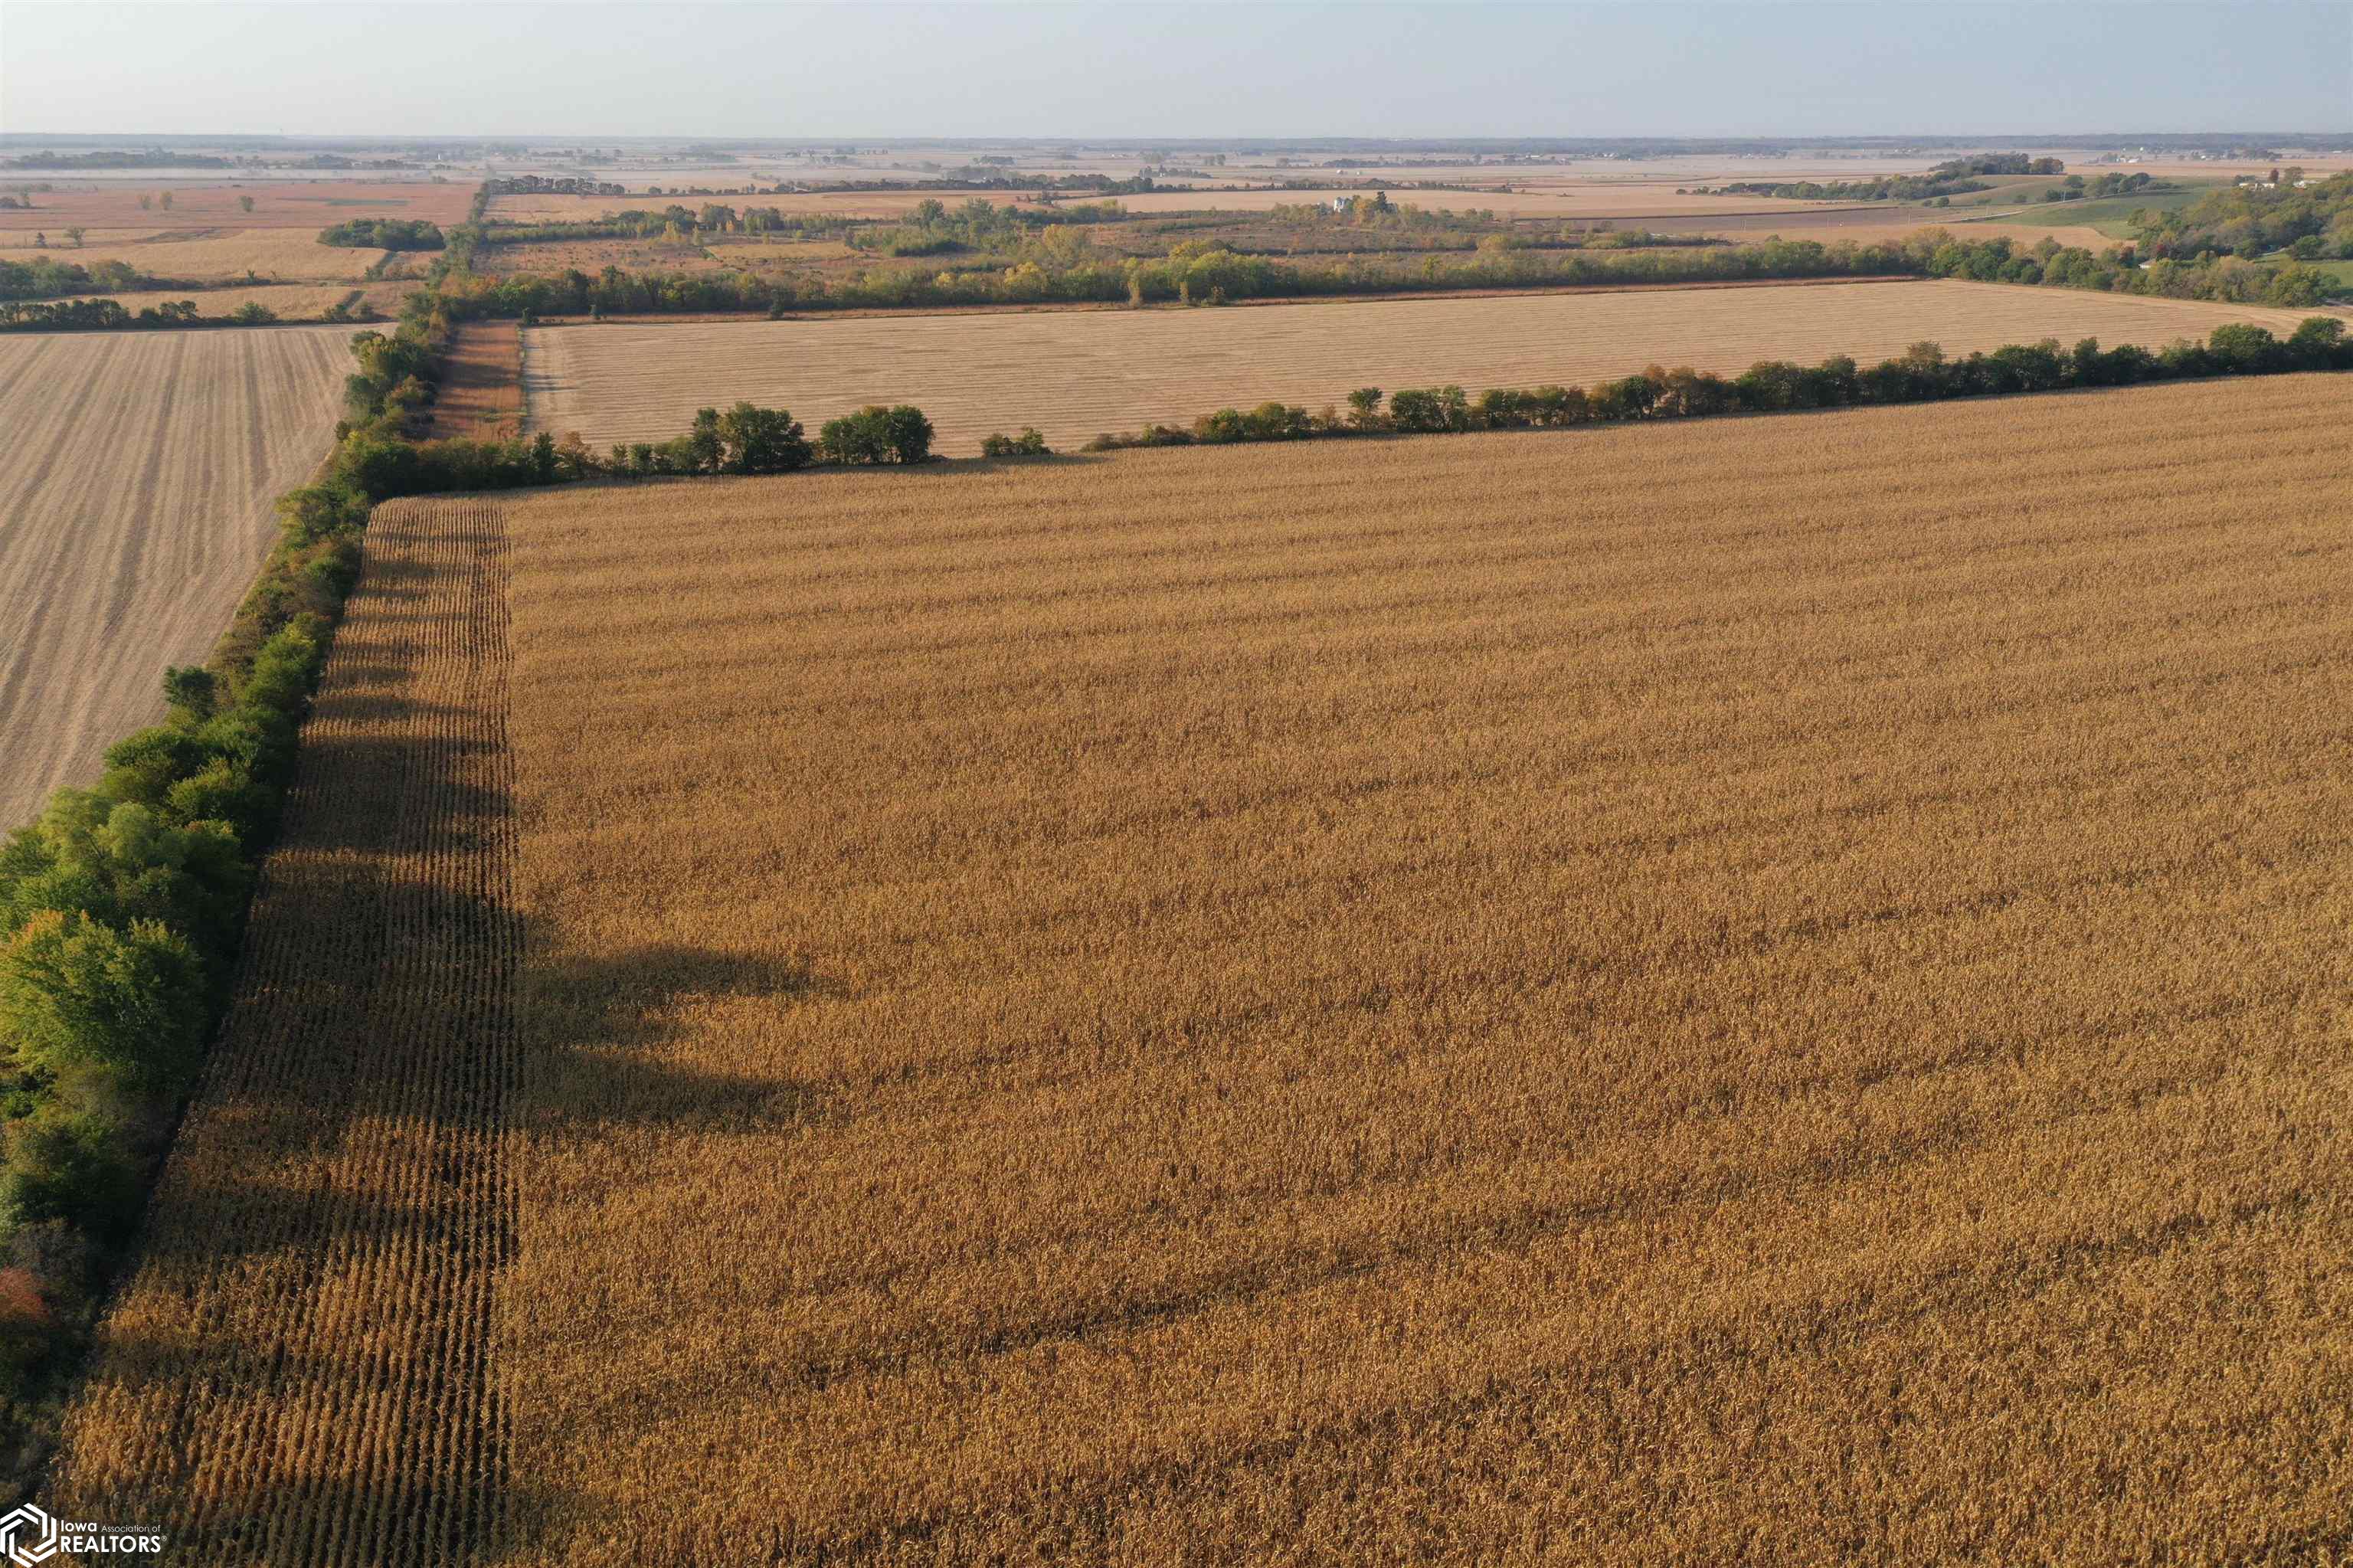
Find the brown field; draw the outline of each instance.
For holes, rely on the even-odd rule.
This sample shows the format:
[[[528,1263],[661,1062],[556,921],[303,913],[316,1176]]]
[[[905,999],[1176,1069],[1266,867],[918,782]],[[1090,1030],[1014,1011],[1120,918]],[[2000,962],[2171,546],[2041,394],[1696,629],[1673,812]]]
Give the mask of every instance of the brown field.
[[[244,184],[112,181],[73,185],[50,177],[61,188],[35,195],[31,210],[0,209],[0,230],[48,231],[53,246],[63,225],[78,224],[90,228],[320,228],[357,217],[422,218],[446,225],[463,221],[476,187],[475,183],[305,182],[255,180]],[[168,211],[152,198],[169,190],[174,203]],[[255,210],[244,212],[238,198],[252,196]],[[152,200],[144,210],[137,203],[142,194]]]
[[[520,334],[515,322],[482,320],[459,325],[446,357],[443,376],[433,408],[433,439],[510,439],[521,433],[522,409]]]
[[[697,408],[744,399],[788,408],[809,426],[867,402],[918,402],[933,418],[947,453],[969,454],[987,433],[1036,424],[1058,448],[1155,420],[1186,422],[1218,407],[1279,399],[1319,408],[1357,386],[1580,384],[1638,372],[1652,362],[1735,373],[1767,356],[1813,362],[1841,351],[1869,364],[1931,338],[1954,354],[2049,337],[2160,344],[2244,319],[2291,331],[2300,313],[1959,281],[1905,281],[1684,291],[1641,291],[1265,305],[1229,309],[894,316],[842,320],[602,324],[535,328],[525,334],[525,384],[530,429],[580,432],[598,450],[613,441],[665,439],[683,431]]]
[[[849,260],[865,254],[846,244],[833,240],[769,240],[751,238],[715,239],[707,251],[712,259],[728,264],[771,262],[790,263]]]
[[[1804,212],[1823,210],[1823,204],[1757,197],[1677,195],[1672,184],[1542,185],[1514,182],[1513,190],[1412,190],[1400,182],[1381,187],[1372,185],[1328,190],[1232,190],[1151,193],[1115,198],[1128,212],[1149,213],[1201,209],[1257,211],[1278,206],[1326,201],[1339,196],[1371,194],[1376,188],[1387,188],[1393,201],[1433,210],[1487,209],[1502,217],[1633,219],[1700,224],[1713,215],[1743,216],[1755,212]]]
[[[158,1199],[145,1265],[111,1319],[53,1490],[77,1516],[171,1520],[191,1562],[526,1563],[2321,1563],[2353,1549],[2344,924],[2353,563],[2342,525],[2353,377],[2305,377],[1647,429],[1162,452],[1050,464],[627,486],[387,506],[323,692],[234,1022]]]
[[[496,196],[490,202],[486,217],[492,222],[586,221],[628,210],[657,211],[672,203],[698,208],[706,202],[776,208],[786,214],[824,214],[852,217],[889,218],[905,215],[923,199],[938,199],[954,206],[978,195],[1002,205],[1015,193],[909,188],[887,191],[792,193],[781,195],[699,196],[638,194],[626,196]]]
[[[132,313],[168,302],[194,301],[201,317],[226,317],[248,302],[259,303],[275,312],[282,322],[318,321],[325,312],[359,292],[362,301],[386,320],[396,316],[404,297],[417,285],[412,282],[391,281],[368,283],[304,284],[263,284],[259,286],[169,290],[76,297],[114,299]]]
[[[1692,231],[1720,236],[1742,243],[1755,243],[1771,236],[1831,244],[1845,241],[1860,244],[1897,242],[1927,229],[1942,228],[1956,237],[1974,243],[2000,235],[2030,249],[2047,237],[2064,246],[2081,247],[2098,253],[2121,242],[2085,225],[2049,225],[2005,221],[2020,209],[2004,209],[2000,215],[1980,217],[1967,212],[1883,203],[1873,207],[1825,207],[1804,213],[1774,212],[1710,218],[1692,227]]]
[[[525,272],[554,273],[575,268],[595,275],[609,266],[633,271],[716,271],[723,264],[701,243],[656,238],[586,238],[484,245],[478,253],[477,269],[490,274]]]
[[[40,254],[59,261],[90,265],[106,260],[121,260],[146,273],[166,279],[201,281],[244,277],[249,272],[272,281],[358,281],[385,255],[385,251],[319,245],[313,232],[286,228],[206,228],[186,227],[157,231],[94,231],[86,235],[81,248],[73,247],[56,230],[48,230],[47,251],[31,251],[32,235],[21,230],[0,237],[0,257],[20,262]]]
[[[95,782],[104,747],[164,712],[159,681],[165,664],[201,662],[248,586],[274,533],[271,503],[328,452],[349,328],[281,330],[0,335],[0,429],[9,432],[9,458],[0,480],[0,823],[12,828],[30,816],[53,787]]]

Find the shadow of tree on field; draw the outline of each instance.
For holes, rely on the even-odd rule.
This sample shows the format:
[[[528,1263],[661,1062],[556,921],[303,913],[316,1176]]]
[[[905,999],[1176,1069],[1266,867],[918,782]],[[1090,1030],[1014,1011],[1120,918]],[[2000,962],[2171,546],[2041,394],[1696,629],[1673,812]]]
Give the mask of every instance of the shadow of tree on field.
[[[797,1078],[721,1073],[678,1061],[666,1051],[687,1029],[681,1014],[698,1002],[715,1000],[792,1001],[840,993],[842,988],[818,976],[803,959],[786,955],[744,954],[669,944],[648,944],[607,956],[565,955],[527,959],[522,991],[525,1044],[533,1052],[533,1117],[577,1125],[734,1126],[802,1120],[825,1116],[833,1097],[814,1084]]]

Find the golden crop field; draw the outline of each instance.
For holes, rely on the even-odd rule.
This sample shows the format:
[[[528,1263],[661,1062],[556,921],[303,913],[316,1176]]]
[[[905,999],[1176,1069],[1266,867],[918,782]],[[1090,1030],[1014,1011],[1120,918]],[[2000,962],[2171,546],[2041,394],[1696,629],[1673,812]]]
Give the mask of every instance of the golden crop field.
[[[303,479],[332,446],[337,391],[348,366],[347,328],[0,335],[0,429],[9,432],[8,460],[0,471],[0,823],[24,821],[55,786],[94,782],[107,745],[163,714],[160,677],[166,664],[203,662],[274,537],[273,498]]]
[[[284,228],[185,229],[86,232],[81,247],[74,247],[57,231],[47,231],[47,249],[30,252],[30,233],[9,234],[5,259],[22,261],[33,255],[85,266],[117,260],[156,278],[198,281],[245,278],[249,272],[265,281],[359,281],[385,253],[380,249],[332,247],[318,243],[314,231]]]
[[[184,1520],[189,1560],[350,1563],[2222,1563],[2326,1561],[2353,1549],[2346,892],[2353,377],[2295,377],[1646,428],[1127,453],[1061,462],[595,487],[388,505],[326,683],[236,1013],[70,1427],[53,1499],[77,1515]]]
[[[253,933],[203,1093],[182,1125],[146,1224],[142,1266],[117,1298],[51,1489],[57,1498],[107,1499],[105,1518],[169,1520],[176,1561],[443,1568],[494,1542],[509,1493],[489,1312],[512,1222],[504,1155],[515,1036],[510,1001],[518,944],[507,889],[512,853],[504,737],[504,546],[494,509],[394,503],[371,518],[367,570],[302,739],[302,765],[250,916]]]
[[[667,439],[684,431],[697,408],[744,399],[787,408],[809,426],[869,402],[916,402],[935,423],[944,452],[971,454],[987,433],[1036,425],[1060,449],[1099,434],[1275,399],[1319,408],[1366,383],[1391,389],[1454,381],[1471,387],[1588,383],[1639,372],[1651,364],[1736,373],[1767,356],[1812,363],[1840,352],[1869,364],[1931,338],[1954,355],[2047,337],[2160,344],[2241,319],[2291,332],[2304,313],[2097,293],[1939,281],[1329,302],[1194,310],[918,314],[777,322],[618,323],[536,328],[524,334],[529,429],[580,433],[598,450],[614,441]]]

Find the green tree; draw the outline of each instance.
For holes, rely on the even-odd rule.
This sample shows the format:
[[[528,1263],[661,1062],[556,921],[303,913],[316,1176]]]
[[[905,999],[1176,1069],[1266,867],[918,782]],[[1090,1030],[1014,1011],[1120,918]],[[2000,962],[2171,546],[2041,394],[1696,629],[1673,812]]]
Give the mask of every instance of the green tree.
[[[215,677],[211,672],[200,666],[167,666],[164,678],[164,686],[167,705],[177,714],[199,723],[213,716],[216,696]]]
[[[75,249],[82,248],[86,230],[82,226],[73,225],[66,228],[63,231]]]
[[[741,401],[717,419],[719,433],[724,448],[723,470],[734,473],[786,472],[807,465],[812,450],[800,425],[785,410],[758,408],[747,401]]]
[[[0,959],[0,1022],[14,1040],[20,1063],[64,1080],[96,1075],[104,1085],[145,1096],[170,1095],[186,1086],[199,1063],[209,1019],[208,989],[203,964],[189,942],[155,920],[135,919],[121,932],[84,914],[50,910],[37,915],[17,932]]]
[[[720,416],[716,409],[706,408],[697,411],[691,429],[684,440],[688,464],[687,472],[711,473],[720,471],[724,453],[724,442],[721,430]]]
[[[1366,387],[1349,391],[1346,398],[1350,410],[1348,418],[1352,426],[1361,430],[1377,429],[1381,421],[1380,408],[1384,395],[1381,387]]]

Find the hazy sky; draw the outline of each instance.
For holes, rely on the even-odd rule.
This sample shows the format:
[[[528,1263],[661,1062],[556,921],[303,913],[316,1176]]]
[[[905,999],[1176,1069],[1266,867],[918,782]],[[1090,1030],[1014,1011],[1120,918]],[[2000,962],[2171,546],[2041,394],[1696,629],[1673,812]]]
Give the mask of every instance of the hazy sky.
[[[107,4],[80,0],[0,0],[0,132],[581,136],[1761,135],[2231,130],[2353,132],[2353,0],[2320,4],[1818,3],[1809,0],[1602,5],[1289,4],[893,5],[296,4]]]

